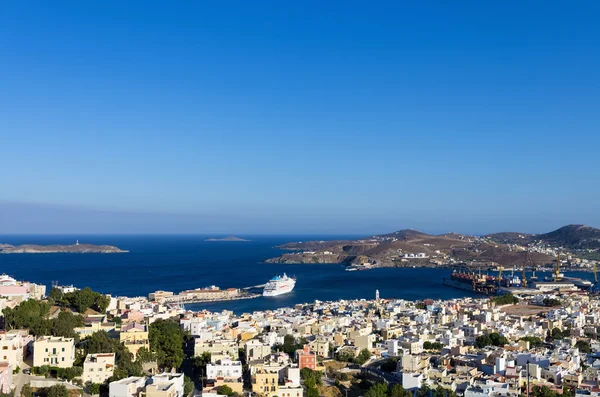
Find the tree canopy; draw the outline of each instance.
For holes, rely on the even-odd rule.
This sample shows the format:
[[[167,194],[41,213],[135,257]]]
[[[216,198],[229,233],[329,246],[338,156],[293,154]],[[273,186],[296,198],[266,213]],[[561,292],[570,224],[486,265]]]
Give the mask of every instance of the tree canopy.
[[[114,373],[114,381],[129,376],[140,376],[142,371],[141,363],[133,360],[133,356],[129,351],[119,340],[111,338],[108,335],[105,331],[99,331],[94,333],[84,341],[83,345],[85,354],[106,353],[115,353],[115,362],[118,368]]]
[[[83,326],[83,318],[79,315],[64,311],[60,312],[56,319],[49,319],[50,305],[46,302],[30,299],[21,303],[14,308],[5,308],[3,311],[6,329],[29,329],[30,333],[35,336],[52,335],[52,336],[73,337],[77,337],[74,328]]]
[[[510,293],[491,298],[489,299],[497,305],[517,304],[520,300]]]
[[[170,369],[173,368],[179,368],[183,362],[185,356],[183,348],[185,334],[176,321],[170,320],[157,320],[149,326],[149,337],[151,350],[155,352],[158,365],[162,368]]]
[[[290,356],[290,357],[294,357],[296,350],[302,349],[307,342],[305,338],[300,338],[297,343],[293,335],[284,335],[284,343],[274,346],[275,350],[280,350],[284,352]]]
[[[495,332],[494,333],[482,335],[476,338],[476,347],[481,348],[488,346],[503,346],[509,343],[507,338]]]
[[[85,288],[72,292],[64,294],[58,289],[54,288],[50,291],[49,296],[54,300],[57,305],[75,308],[78,312],[82,313],[90,308],[101,313],[105,313],[110,303],[110,298],[98,292],[93,291],[90,287],[85,287]]]

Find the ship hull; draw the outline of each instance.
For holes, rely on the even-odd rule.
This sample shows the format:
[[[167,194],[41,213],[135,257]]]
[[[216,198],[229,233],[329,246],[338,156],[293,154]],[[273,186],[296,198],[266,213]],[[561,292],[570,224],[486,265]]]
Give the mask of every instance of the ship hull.
[[[263,296],[268,297],[277,296],[289,293],[294,289],[295,285],[295,283],[291,283],[284,285],[276,287],[278,288],[268,289],[266,287],[264,291],[263,289]]]

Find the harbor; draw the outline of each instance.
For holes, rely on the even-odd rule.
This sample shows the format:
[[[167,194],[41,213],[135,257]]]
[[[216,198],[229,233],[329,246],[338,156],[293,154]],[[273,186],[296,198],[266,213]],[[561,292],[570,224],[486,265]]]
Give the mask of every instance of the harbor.
[[[294,289],[296,282],[295,277],[289,277],[285,274],[275,276],[266,283],[240,288],[232,288],[222,289],[214,285],[208,287],[182,291],[177,294],[167,291],[156,291],[148,295],[148,300],[164,304],[179,304],[177,305],[200,303],[220,302],[247,299],[254,299],[262,296],[271,297],[282,295],[290,292]],[[262,289],[262,293],[257,292]]]
[[[450,287],[485,295],[501,295],[505,294],[524,295],[533,295],[551,292],[570,292],[587,291],[597,293],[600,289],[596,267],[593,267],[594,282],[582,278],[565,276],[561,271],[560,260],[560,255],[558,255],[555,267],[552,275],[540,281],[536,275],[536,268],[532,267],[533,273],[528,279],[526,273],[527,266],[521,267],[521,277],[519,277],[514,268],[508,276],[502,267],[497,267],[497,275],[482,274],[480,269],[477,273],[471,269],[461,266],[453,271],[449,277],[443,279],[443,284]]]

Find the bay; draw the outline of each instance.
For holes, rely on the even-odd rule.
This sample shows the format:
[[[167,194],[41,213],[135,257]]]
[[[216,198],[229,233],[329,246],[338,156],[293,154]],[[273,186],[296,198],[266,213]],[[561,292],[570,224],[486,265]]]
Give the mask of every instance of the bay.
[[[302,264],[292,265],[263,263],[267,259],[285,253],[274,246],[291,241],[349,238],[357,236],[239,236],[251,240],[247,242],[203,241],[209,237],[223,237],[190,235],[146,236],[115,235],[97,236],[5,236],[0,236],[0,243],[19,244],[73,244],[77,239],[81,243],[114,245],[131,252],[122,254],[0,254],[0,273],[6,273],[18,279],[44,284],[50,288],[53,281],[63,285],[88,286],[95,290],[115,296],[144,296],[156,290],[179,291],[215,285],[224,288],[240,288],[263,284],[275,275],[285,273],[297,277],[296,287],[291,293],[276,297],[262,297],[244,300],[186,305],[186,309],[197,310],[207,309],[214,311],[231,310],[237,313],[288,307],[301,303],[345,299],[374,299],[376,289],[382,298],[399,298],[413,300],[428,299],[449,299],[475,295],[469,292],[444,286],[441,281],[451,273],[449,269],[405,268],[387,268],[364,271],[346,272],[340,264]],[[573,272],[568,275],[592,279],[591,273]]]

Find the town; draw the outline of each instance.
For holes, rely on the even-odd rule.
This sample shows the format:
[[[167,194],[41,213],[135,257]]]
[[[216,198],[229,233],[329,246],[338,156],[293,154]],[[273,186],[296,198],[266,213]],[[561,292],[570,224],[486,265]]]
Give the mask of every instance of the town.
[[[236,315],[232,312],[188,312],[181,304],[167,303],[154,292],[147,297],[112,297],[84,288],[54,286],[46,296],[43,286],[18,282],[5,274],[0,283],[3,330],[0,334],[0,391],[3,395],[63,397],[81,395],[107,395],[111,397],[181,397],[201,394],[208,397],[234,396],[295,397],[341,396],[396,397],[420,395],[479,397],[533,395],[599,396],[600,344],[597,338],[600,320],[600,299],[589,293],[556,290],[533,296],[504,296],[477,299],[469,298],[441,301],[428,300],[415,302],[381,298],[376,290],[372,299],[307,303],[277,310]]]

